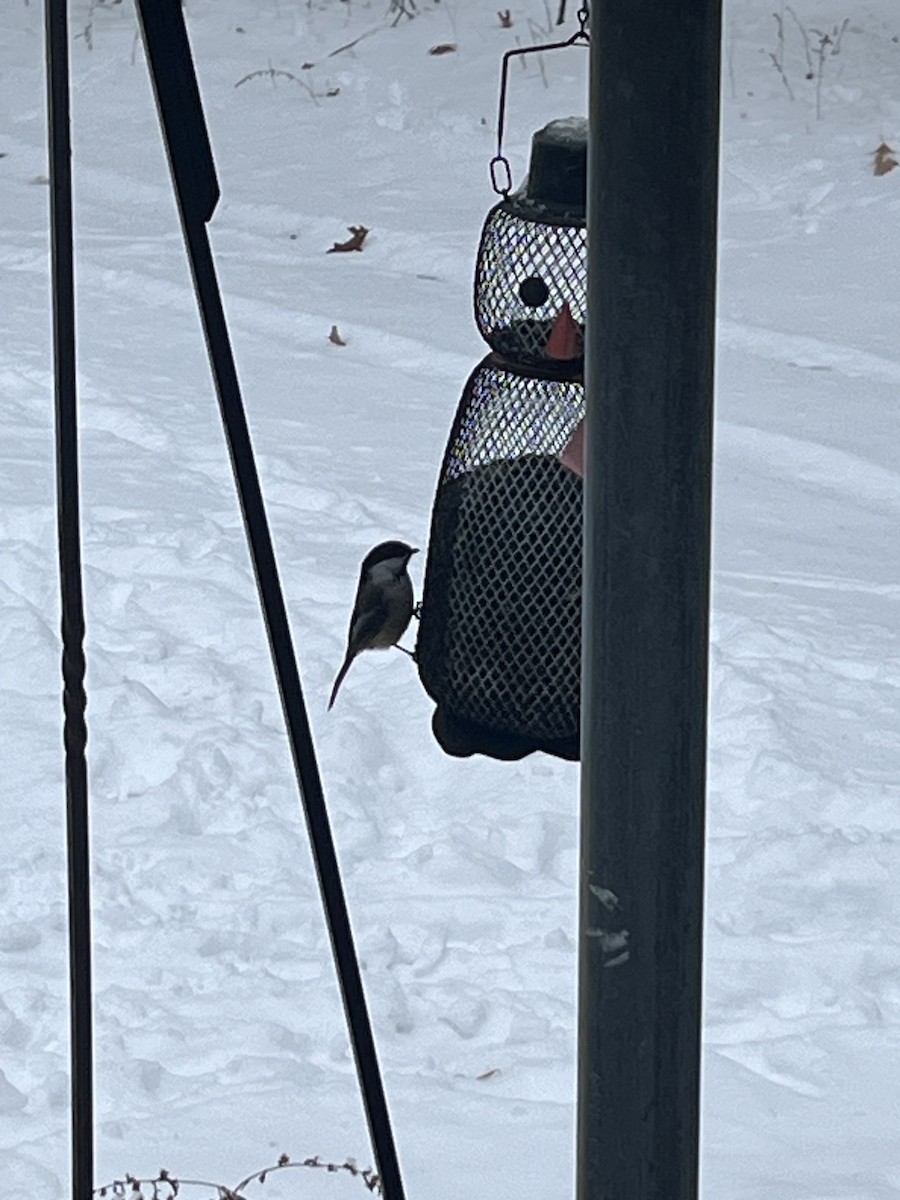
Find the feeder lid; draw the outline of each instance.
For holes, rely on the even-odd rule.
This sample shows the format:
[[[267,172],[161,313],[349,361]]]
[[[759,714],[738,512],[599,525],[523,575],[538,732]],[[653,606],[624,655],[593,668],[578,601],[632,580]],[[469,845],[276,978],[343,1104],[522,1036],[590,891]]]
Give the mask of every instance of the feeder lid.
[[[585,118],[569,117],[552,121],[533,134],[529,173],[524,183],[510,198],[514,205],[523,209],[531,216],[545,212],[557,218],[567,215],[582,223],[586,212],[587,137],[588,123]]]

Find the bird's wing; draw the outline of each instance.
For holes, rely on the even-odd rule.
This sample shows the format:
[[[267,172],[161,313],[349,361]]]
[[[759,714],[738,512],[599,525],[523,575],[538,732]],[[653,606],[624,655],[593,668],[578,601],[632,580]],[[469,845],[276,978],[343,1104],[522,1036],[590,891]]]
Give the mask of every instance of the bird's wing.
[[[348,654],[352,656],[369,647],[372,639],[383,627],[388,618],[388,607],[382,589],[366,587],[360,595],[351,620],[348,638]]]
[[[356,655],[370,646],[372,639],[383,626],[387,618],[388,610],[381,589],[364,587],[360,592],[351,620],[346,655],[335,681],[328,706],[329,711],[334,703],[339,689]]]

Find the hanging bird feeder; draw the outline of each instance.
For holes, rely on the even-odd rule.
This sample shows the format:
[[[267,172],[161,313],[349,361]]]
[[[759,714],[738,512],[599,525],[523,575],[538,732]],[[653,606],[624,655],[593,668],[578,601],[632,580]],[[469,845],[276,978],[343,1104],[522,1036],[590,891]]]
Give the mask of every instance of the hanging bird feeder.
[[[533,136],[529,176],[521,189],[505,196],[489,213],[482,232],[475,277],[475,318],[482,337],[498,355],[525,366],[582,361],[587,262],[585,215],[587,127],[582,117],[554,121]]]
[[[508,60],[515,54],[556,47],[535,47],[505,55],[497,155],[492,162],[492,181],[502,198],[486,217],[476,263],[474,298],[476,324],[492,352],[475,368],[464,389],[444,457],[434,504],[416,656],[423,685],[437,705],[432,728],[444,751],[456,755],[482,754],[513,760],[538,749],[574,760],[579,754],[581,624],[582,480],[565,462],[584,415],[583,358],[587,263],[585,217],[587,124],[577,117],[554,121],[533,135],[529,174],[523,186],[512,193],[509,166],[501,151]],[[580,31],[561,47],[587,40],[584,11]]]

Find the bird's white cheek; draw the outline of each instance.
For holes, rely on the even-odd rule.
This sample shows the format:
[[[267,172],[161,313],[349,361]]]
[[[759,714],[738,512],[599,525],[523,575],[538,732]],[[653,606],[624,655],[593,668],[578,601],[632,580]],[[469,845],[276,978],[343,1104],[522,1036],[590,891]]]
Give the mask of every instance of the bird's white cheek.
[[[371,582],[380,585],[386,585],[396,582],[396,575],[405,567],[405,560],[400,558],[386,560],[376,564],[371,569],[369,575]]]

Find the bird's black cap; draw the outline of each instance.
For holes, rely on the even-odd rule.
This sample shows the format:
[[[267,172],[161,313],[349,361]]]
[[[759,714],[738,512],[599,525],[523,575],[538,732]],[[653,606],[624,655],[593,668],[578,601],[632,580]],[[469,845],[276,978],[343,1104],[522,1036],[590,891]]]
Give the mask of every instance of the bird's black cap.
[[[403,541],[391,540],[379,544],[369,551],[364,560],[362,566],[364,570],[369,569],[379,563],[393,559],[404,558],[408,560],[412,555],[418,552],[417,548],[412,547]]]

